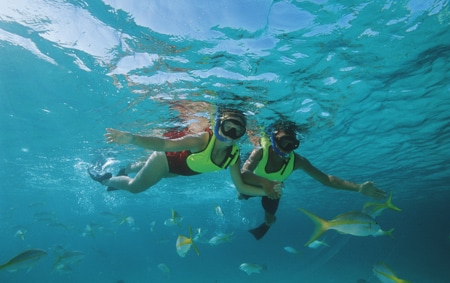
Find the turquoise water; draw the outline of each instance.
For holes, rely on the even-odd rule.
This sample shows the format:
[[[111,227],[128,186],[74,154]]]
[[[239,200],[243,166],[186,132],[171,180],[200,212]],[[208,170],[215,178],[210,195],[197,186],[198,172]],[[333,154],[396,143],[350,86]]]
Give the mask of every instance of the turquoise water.
[[[1,133],[0,262],[5,262],[22,251],[36,247],[49,253],[30,270],[0,271],[0,282],[356,282],[379,282],[372,272],[373,265],[383,260],[399,277],[414,282],[448,282],[450,261],[450,157],[450,10],[448,1],[257,1],[253,0],[193,1],[111,1],[2,0],[0,4],[0,125]],[[353,193],[328,189],[299,170],[288,179],[275,224],[261,241],[257,241],[247,231],[264,221],[259,199],[238,201],[228,171],[164,180],[149,190],[136,196],[122,191],[109,193],[87,176],[86,169],[97,160],[109,161],[105,171],[115,172],[130,162],[146,157],[149,152],[133,147],[107,145],[103,139],[104,129],[110,127],[146,134],[160,134],[170,128],[214,115],[207,105],[225,104],[243,109],[249,116],[249,134],[254,137],[273,120],[282,117],[293,120],[307,128],[298,151],[324,172],[357,182],[374,180],[380,188],[393,193],[393,201],[403,212],[385,211],[377,219],[383,230],[394,228],[393,237],[354,237],[329,231],[324,234],[329,247],[311,249],[304,246],[314,230],[312,222],[296,209],[301,207],[328,219],[347,211],[360,210],[368,198]],[[206,241],[219,232],[235,234],[231,242],[216,246],[198,240],[199,257],[191,250],[184,259],[178,256],[174,245],[179,234],[189,236],[188,226],[202,229]],[[63,269],[54,263],[60,250],[84,252],[85,257],[65,263]],[[260,274],[247,275],[238,268],[244,261],[267,266]],[[171,208],[184,217],[180,227],[166,227],[163,222],[171,216]],[[251,139],[247,137],[241,143],[243,160],[252,149]],[[300,255],[285,252],[286,245],[299,249]],[[170,269],[170,276],[157,267],[163,263]],[[216,205],[222,208],[224,217],[215,214]]]

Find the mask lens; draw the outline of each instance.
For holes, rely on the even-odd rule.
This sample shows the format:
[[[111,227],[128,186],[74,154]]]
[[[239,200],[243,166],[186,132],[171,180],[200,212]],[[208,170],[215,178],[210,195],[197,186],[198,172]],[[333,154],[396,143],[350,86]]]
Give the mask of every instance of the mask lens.
[[[232,139],[237,139],[241,137],[245,134],[246,130],[245,126],[239,121],[234,119],[226,119],[228,120],[223,120],[221,124],[221,129],[223,133],[224,134],[228,137]]]
[[[277,146],[282,150],[288,152],[292,151],[298,148],[300,143],[295,137],[289,136],[283,136],[281,137],[276,139],[277,143]]]

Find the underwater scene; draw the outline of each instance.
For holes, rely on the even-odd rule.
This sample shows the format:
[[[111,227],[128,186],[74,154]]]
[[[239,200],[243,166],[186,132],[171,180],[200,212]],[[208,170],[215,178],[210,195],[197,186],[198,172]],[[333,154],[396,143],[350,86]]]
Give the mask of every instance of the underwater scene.
[[[450,6],[448,0],[363,1],[291,0],[169,0],[88,0],[1,0],[0,5],[0,179],[0,282],[87,282],[110,283],[155,282],[209,282],[400,283],[450,283]],[[254,148],[262,160],[285,160],[279,176],[253,185],[239,170],[255,159]],[[203,143],[190,145],[195,157],[187,157],[187,169],[169,161],[168,151],[182,151],[176,142],[190,140]],[[264,210],[265,183],[270,182],[270,193],[281,197],[275,215]],[[167,168],[181,171],[201,167],[198,174],[168,178]],[[291,136],[274,127],[278,120],[296,124]],[[198,158],[207,156],[209,165],[198,166]],[[213,155],[222,158],[226,164],[215,163]],[[159,148],[151,137],[165,145]],[[235,112],[226,116],[225,108]]]

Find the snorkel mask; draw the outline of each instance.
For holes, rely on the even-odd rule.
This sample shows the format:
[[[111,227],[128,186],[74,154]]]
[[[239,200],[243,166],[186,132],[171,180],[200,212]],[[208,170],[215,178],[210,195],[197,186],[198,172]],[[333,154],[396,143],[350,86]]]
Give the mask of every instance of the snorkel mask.
[[[228,142],[236,140],[242,137],[246,132],[246,128],[243,122],[238,118],[232,115],[224,117],[216,117],[216,120],[214,128],[214,134],[218,140],[224,142]],[[223,134],[221,136],[220,132]]]
[[[296,137],[288,134],[283,136],[279,138],[276,137],[278,131],[272,131],[270,137],[271,144],[273,149],[276,154],[283,158],[288,158],[291,152],[299,147],[300,142],[299,141]]]

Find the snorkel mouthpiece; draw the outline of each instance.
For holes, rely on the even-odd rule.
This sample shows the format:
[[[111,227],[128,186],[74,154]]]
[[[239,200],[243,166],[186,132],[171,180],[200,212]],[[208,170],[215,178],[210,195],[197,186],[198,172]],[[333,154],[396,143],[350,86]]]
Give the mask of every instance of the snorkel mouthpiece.
[[[273,151],[278,155],[283,158],[287,158],[289,157],[289,153],[284,153],[279,150],[277,145],[276,143],[275,134],[273,131],[270,136],[270,139],[272,146]]]

